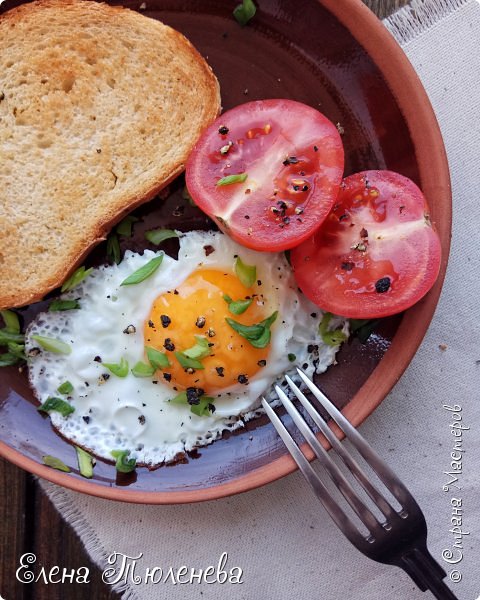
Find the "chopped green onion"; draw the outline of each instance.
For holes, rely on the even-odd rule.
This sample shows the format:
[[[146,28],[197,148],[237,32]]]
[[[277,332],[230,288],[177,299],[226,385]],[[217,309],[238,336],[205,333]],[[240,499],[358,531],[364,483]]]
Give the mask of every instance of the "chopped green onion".
[[[329,330],[328,328],[331,320],[333,316],[332,313],[325,313],[319,326],[319,332],[321,336],[324,343],[330,346],[335,346],[339,345],[345,341],[348,337],[342,330],[341,328],[334,330]]]
[[[288,356],[288,360],[293,363],[294,362],[296,361],[296,355],[292,353],[289,353]]]
[[[14,356],[19,360],[26,360],[25,352],[25,348],[24,344],[19,344],[15,342],[9,342],[7,345],[8,353]]]
[[[80,474],[84,477],[89,479],[93,477],[93,468],[96,462],[94,458],[88,453],[80,447],[75,446]]]
[[[132,374],[136,377],[151,377],[156,372],[156,368],[140,361],[131,369]]]
[[[243,0],[241,4],[240,4],[234,9],[233,14],[234,17],[241,26],[245,26],[254,16],[256,13],[256,7],[253,0]]]
[[[243,262],[240,257],[237,257],[235,263],[235,272],[238,278],[243,285],[248,288],[252,287],[255,282],[257,278],[255,265],[251,266],[244,263]]]
[[[271,337],[271,333],[270,328],[278,316],[278,311],[275,311],[271,316],[259,323],[250,326],[244,325],[230,318],[226,318],[226,321],[232,329],[233,329],[248,341],[253,346],[257,348],[264,348],[269,344]]]
[[[0,367],[4,367],[11,366],[15,365],[19,363],[21,359],[20,359],[16,356],[10,353],[5,353],[0,355]]]
[[[213,397],[206,396],[202,396],[198,404],[190,405],[191,412],[199,416],[208,416],[215,411],[215,407],[213,403],[214,399]]]
[[[67,355],[71,353],[71,347],[66,343],[60,340],[53,338],[46,337],[37,335],[31,335],[32,339],[36,341],[43,349],[51,352],[57,354],[62,354]]]
[[[243,173],[241,174],[237,174],[231,175],[224,177],[217,181],[216,185],[219,186],[225,186],[245,182],[248,177],[248,173]]]
[[[14,312],[10,310],[1,310],[0,313],[4,321],[7,332],[15,334],[20,334],[20,329],[21,331],[18,315]]]
[[[136,467],[136,459],[134,458],[129,459],[127,458],[130,454],[130,450],[112,450],[111,453],[112,457],[116,459],[116,471],[123,473],[129,473],[134,471]]]
[[[187,357],[189,359],[200,360],[209,356],[210,356],[211,352],[208,340],[204,337],[196,335],[195,338],[197,343],[192,347],[182,352],[183,356]]]
[[[146,346],[145,349],[148,359],[151,365],[155,370],[159,369],[163,369],[171,366],[167,355],[166,354],[151,347]]]
[[[71,472],[71,469],[66,465],[59,459],[55,457],[48,455],[46,455],[42,457],[42,459],[44,464],[50,467],[63,472]]]
[[[117,225],[116,229],[116,233],[122,236],[127,237],[131,237],[133,232],[133,223],[138,222],[139,218],[132,216],[127,216]]]
[[[120,363],[102,363],[102,366],[108,369],[112,373],[118,377],[123,378],[127,376],[129,371],[129,365],[126,359],[122,357],[120,360]]]
[[[173,230],[167,229],[156,229],[154,230],[150,230],[145,233],[145,238],[154,245],[158,245],[164,241],[173,238],[178,238],[179,236],[177,232]]]
[[[48,310],[51,312],[71,310],[80,308],[80,303],[76,300],[68,300],[54,299],[50,304]]]
[[[187,397],[187,393],[184,391],[178,394],[177,396],[170,400],[170,403],[175,404],[185,405],[189,405],[191,412],[199,416],[208,416],[215,411],[214,398],[209,396],[203,395],[198,399],[198,403],[194,404],[189,404]]]
[[[238,333],[243,337],[248,340],[252,339],[254,340],[259,338],[263,334],[264,328],[261,324],[255,324],[250,326],[244,325],[232,319],[226,318],[227,323]]]
[[[107,244],[106,248],[107,258],[115,264],[119,264],[121,261],[121,251],[117,234],[112,232],[107,239]]]
[[[186,392],[182,391],[169,401],[172,404],[188,404]]]
[[[202,370],[206,367],[198,360],[189,358],[181,352],[175,352],[175,355],[182,368],[187,369],[191,368],[197,370]]]
[[[57,412],[65,417],[73,413],[76,409],[70,404],[62,399],[54,397],[49,397],[46,401],[37,408],[38,411],[48,413],[53,412]]]
[[[61,292],[69,291],[73,289],[87,277],[93,270],[93,268],[86,269],[82,266],[72,274],[70,278],[65,281],[61,288]]]
[[[247,299],[243,300],[233,301],[231,297],[225,294],[223,298],[227,303],[229,307],[229,311],[233,314],[238,315],[243,314],[248,308],[251,304],[253,300],[251,299]]]
[[[24,335],[19,333],[12,333],[6,328],[0,330],[0,345],[6,345],[9,343],[20,343],[24,342]]]
[[[133,273],[122,282],[121,286],[138,284],[143,281],[149,277],[158,269],[161,264],[163,260],[164,255],[163,253],[159,256],[154,258],[142,267]]]
[[[66,381],[60,385],[57,389],[57,392],[64,395],[68,395],[72,393],[73,389],[74,389],[73,386],[70,381]]]
[[[361,343],[366,343],[370,336],[373,332],[374,328],[379,324],[380,320],[378,319],[350,319],[350,327],[353,335],[358,338]]]

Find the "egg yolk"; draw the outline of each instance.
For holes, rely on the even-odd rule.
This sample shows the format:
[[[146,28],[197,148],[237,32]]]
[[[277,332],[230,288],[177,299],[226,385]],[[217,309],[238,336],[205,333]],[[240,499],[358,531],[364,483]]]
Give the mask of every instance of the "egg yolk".
[[[198,270],[193,273],[177,288],[158,297],[155,301],[144,329],[145,345],[165,353],[168,357],[171,366],[163,369],[163,378],[172,386],[181,391],[189,387],[201,388],[207,394],[211,394],[233,385],[246,384],[266,363],[269,348],[258,349],[253,346],[227,323],[226,318],[230,318],[244,325],[254,325],[267,318],[266,309],[262,295],[245,287],[235,275],[215,270]],[[196,336],[203,338],[202,342],[208,341],[211,355],[200,359],[203,369],[183,368],[174,354],[192,348],[197,343]],[[237,315],[231,313],[225,295],[236,301],[252,298],[252,302],[243,314]]]

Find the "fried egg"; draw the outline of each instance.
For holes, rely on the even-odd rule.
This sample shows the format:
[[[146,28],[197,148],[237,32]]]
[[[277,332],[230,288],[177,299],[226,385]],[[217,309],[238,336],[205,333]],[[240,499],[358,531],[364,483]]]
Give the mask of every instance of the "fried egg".
[[[180,235],[178,259],[165,255],[158,269],[141,282],[131,285],[121,285],[129,276],[163,254],[146,250],[141,255],[127,251],[121,264],[94,269],[88,277],[61,299],[78,299],[79,309],[41,313],[29,327],[26,337],[30,384],[41,403],[52,397],[62,398],[75,409],[68,417],[52,410],[50,416],[53,424],[63,436],[100,457],[112,460],[111,450],[129,450],[139,464],[154,465],[174,460],[179,454],[215,440],[225,431],[241,427],[258,409],[262,395],[271,400],[275,398],[273,386],[298,365],[310,375],[323,371],[334,362],[337,348],[324,344],[318,331],[323,314],[298,291],[290,268],[283,254],[260,253],[244,248],[219,232],[191,232]],[[58,340],[68,345],[68,353],[58,354],[40,347],[37,336]],[[236,268],[238,257],[243,264],[257,267],[255,281],[248,287]],[[264,345],[255,341],[260,323],[270,324],[270,340]],[[332,324],[347,331],[347,324],[337,318]],[[237,302],[243,302],[244,312],[231,311]],[[124,366],[122,376],[106,365]],[[163,359],[161,369],[150,353]]]

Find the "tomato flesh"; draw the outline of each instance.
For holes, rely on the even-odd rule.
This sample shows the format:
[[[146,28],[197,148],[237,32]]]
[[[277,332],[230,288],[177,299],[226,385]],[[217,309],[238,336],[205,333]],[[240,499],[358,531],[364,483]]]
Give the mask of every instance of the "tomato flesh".
[[[412,181],[401,175],[388,171],[366,171],[348,177],[343,181],[338,198],[330,214],[313,236],[291,251],[291,260],[297,282],[304,294],[324,310],[350,318],[372,318],[388,316],[405,310],[422,298],[434,284],[440,268],[441,250],[439,239],[430,222],[428,206],[422,192]]]
[[[190,156],[186,166],[186,179],[188,190],[196,204],[214,220],[221,229],[241,244],[257,250],[278,251],[291,248],[309,237],[330,212],[338,192],[343,172],[343,146],[336,127],[318,111],[301,103],[288,100],[265,100],[244,104],[225,113],[204,132]],[[230,176],[243,176],[244,180],[222,186],[222,180]]]

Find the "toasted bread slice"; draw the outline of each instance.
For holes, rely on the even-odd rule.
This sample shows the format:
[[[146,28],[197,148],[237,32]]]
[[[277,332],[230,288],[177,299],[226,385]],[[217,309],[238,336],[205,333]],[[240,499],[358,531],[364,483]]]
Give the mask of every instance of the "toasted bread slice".
[[[81,262],[90,249],[104,238],[114,224],[135,207],[149,200],[184,169],[184,163],[200,133],[220,112],[219,84],[207,63],[184,36],[166,25],[130,10],[86,0],[40,0],[11,10],[0,17],[0,308],[24,305],[40,299],[49,291],[60,285]]]

